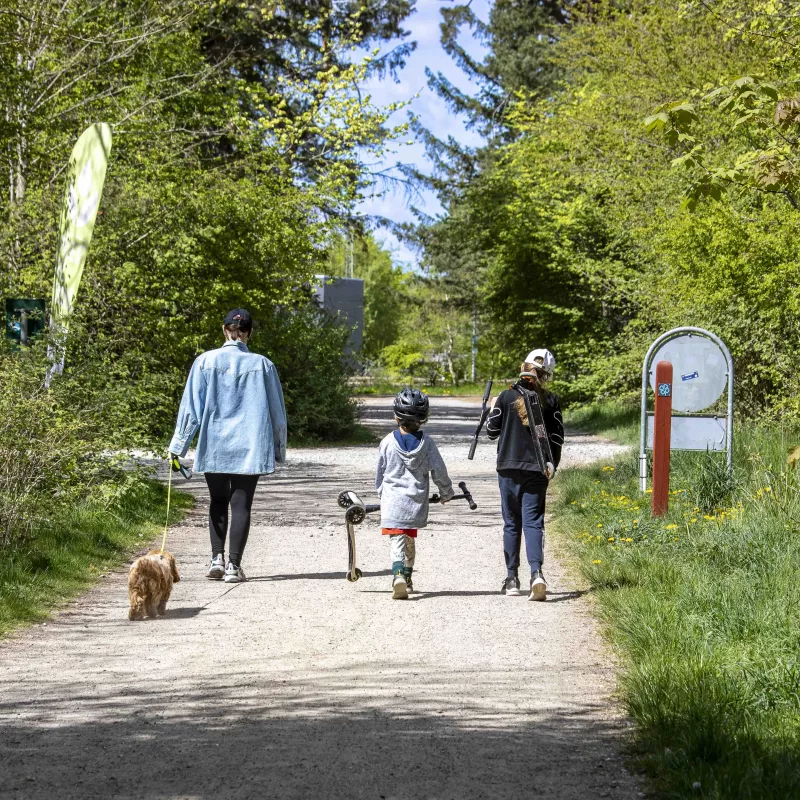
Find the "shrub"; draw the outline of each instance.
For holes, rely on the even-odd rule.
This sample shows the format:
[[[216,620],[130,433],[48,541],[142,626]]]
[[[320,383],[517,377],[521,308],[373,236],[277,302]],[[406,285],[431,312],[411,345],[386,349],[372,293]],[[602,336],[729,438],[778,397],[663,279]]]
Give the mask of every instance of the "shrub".
[[[48,389],[45,384],[48,361],[45,340],[17,351],[3,343],[0,347],[0,521],[0,547],[24,541],[34,528],[79,499],[95,499],[106,504],[143,479],[142,471],[124,468],[125,457],[119,452],[128,429],[118,393],[109,384],[102,358],[56,377]]]

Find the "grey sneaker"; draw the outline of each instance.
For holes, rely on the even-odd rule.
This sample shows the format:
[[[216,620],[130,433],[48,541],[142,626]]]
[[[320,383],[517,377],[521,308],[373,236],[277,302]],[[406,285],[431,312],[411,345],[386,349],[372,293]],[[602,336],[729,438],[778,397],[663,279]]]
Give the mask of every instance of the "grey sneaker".
[[[408,587],[406,579],[402,574],[398,574],[393,577],[392,589],[393,587],[392,599],[408,599]]]
[[[522,593],[520,589],[520,583],[518,577],[507,577],[504,581],[501,588],[501,594],[508,596],[520,596]]]
[[[541,570],[536,570],[531,577],[529,600],[534,601],[545,601],[547,585],[543,574]]]
[[[411,576],[406,576],[407,591],[410,595],[414,590]]]
[[[247,579],[243,570],[240,566],[236,565],[232,562],[229,562],[225,570],[224,582],[231,583],[245,582]]]
[[[212,580],[221,580],[225,575],[225,571],[224,554],[218,554],[213,556],[206,574],[206,577]]]

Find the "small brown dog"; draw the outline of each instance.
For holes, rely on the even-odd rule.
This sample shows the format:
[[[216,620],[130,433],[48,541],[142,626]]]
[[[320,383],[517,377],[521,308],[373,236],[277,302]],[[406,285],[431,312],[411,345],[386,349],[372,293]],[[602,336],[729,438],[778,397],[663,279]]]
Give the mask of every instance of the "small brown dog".
[[[128,583],[130,607],[129,620],[139,620],[147,616],[154,617],[165,613],[167,602],[172,592],[173,584],[180,580],[174,556],[170,553],[153,550],[147,554],[136,559],[130,569]]]

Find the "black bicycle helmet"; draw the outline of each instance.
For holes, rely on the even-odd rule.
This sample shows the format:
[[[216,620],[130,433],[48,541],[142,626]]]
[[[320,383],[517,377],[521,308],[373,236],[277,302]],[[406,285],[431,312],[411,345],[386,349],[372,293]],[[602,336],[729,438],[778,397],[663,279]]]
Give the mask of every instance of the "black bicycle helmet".
[[[427,420],[429,413],[429,401],[427,396],[417,389],[405,388],[395,396],[393,407],[394,413],[397,418],[402,421],[414,421],[422,423]]]

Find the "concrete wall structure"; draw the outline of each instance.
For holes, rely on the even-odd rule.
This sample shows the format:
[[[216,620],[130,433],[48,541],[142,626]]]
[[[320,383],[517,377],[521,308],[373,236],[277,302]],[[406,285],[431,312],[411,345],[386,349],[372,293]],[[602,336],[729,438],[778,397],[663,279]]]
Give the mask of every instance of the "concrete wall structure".
[[[362,279],[332,277],[323,275],[317,275],[316,297],[321,307],[332,316],[339,319],[343,324],[352,329],[347,345],[346,356],[357,356],[361,349],[363,341],[364,313],[364,283]]]

